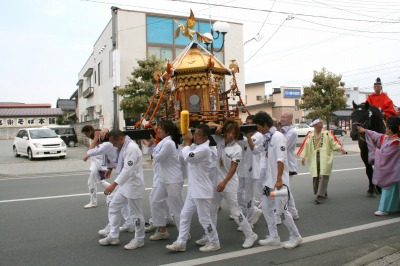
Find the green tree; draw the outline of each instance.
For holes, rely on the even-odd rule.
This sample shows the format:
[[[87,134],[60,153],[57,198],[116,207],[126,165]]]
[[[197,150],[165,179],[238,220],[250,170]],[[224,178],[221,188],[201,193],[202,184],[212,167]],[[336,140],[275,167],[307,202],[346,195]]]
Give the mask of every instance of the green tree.
[[[129,80],[130,83],[125,86],[124,88],[120,88],[115,91],[115,93],[123,97],[120,103],[120,108],[124,113],[124,118],[131,117],[139,118],[141,113],[144,113],[147,109],[152,95],[154,91],[153,75],[156,70],[164,71],[163,65],[165,64],[165,61],[156,58],[154,54],[147,59],[137,60],[138,67],[134,67]],[[161,83],[159,87],[162,87]]]
[[[345,108],[347,100],[344,95],[345,90],[343,87],[345,83],[341,81],[342,75],[336,75],[331,72],[326,72],[328,71],[324,68],[319,72],[314,70],[314,76],[312,82],[309,86],[303,88],[303,94],[301,98],[302,102],[299,105],[300,108],[310,112],[306,116],[306,118],[312,118],[317,117],[326,118],[328,127],[329,127],[329,123],[332,112]]]

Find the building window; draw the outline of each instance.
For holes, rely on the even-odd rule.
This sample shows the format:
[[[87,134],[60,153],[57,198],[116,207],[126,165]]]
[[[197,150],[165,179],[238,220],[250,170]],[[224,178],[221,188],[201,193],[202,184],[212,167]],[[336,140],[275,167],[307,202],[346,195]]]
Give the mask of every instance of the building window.
[[[174,34],[175,30],[178,28],[178,24],[171,18],[148,16],[146,17],[147,23],[147,34],[148,54],[150,55],[155,54],[160,59],[169,59],[171,60],[177,57],[190,42],[189,38],[184,36],[180,33],[179,37],[175,39]],[[196,24],[193,29],[203,34],[207,32],[211,32],[209,22],[199,21],[197,20]],[[222,44],[222,35],[213,43],[215,49],[221,48]],[[215,57],[224,64],[224,56],[223,51],[216,53],[214,53]],[[186,24],[186,20],[176,19],[176,20],[184,25]],[[206,47],[205,43],[201,43],[202,47]],[[194,36],[196,40],[198,36]]]
[[[155,17],[151,16],[147,16],[147,42],[149,43],[162,44],[168,44],[172,45],[173,43],[173,20],[169,18]]]
[[[100,87],[101,83],[101,63],[102,62],[98,63],[98,84]]]
[[[148,53],[151,57],[151,55],[155,55],[157,59],[167,60],[173,58],[173,52],[172,48],[162,47],[150,47],[149,45],[148,49]]]
[[[299,100],[295,100],[295,109],[296,111],[300,109],[299,106],[300,103]]]
[[[56,124],[56,118],[54,117],[50,117],[48,121],[50,122],[48,124],[52,125],[50,124]]]
[[[109,77],[113,77],[113,50],[110,50],[109,53]]]
[[[256,96],[256,100],[258,101],[262,101],[263,100],[263,96]]]

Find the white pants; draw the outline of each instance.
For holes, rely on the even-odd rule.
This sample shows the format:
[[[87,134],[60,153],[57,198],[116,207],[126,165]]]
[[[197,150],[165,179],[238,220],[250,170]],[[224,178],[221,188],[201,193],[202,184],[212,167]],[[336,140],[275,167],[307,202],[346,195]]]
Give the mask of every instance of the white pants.
[[[182,210],[183,206],[183,200],[181,192],[183,186],[183,182],[175,183],[171,184],[167,184],[160,182],[155,193],[154,192],[153,203],[151,206],[151,211],[153,218],[153,222],[154,226],[158,227],[162,227],[166,226],[165,213],[165,202],[167,201],[171,211],[174,216],[175,223],[179,231],[180,218],[180,214]]]
[[[144,241],[145,233],[144,226],[145,228],[145,223],[142,210],[142,199],[131,199],[124,196],[120,193],[119,189],[115,194],[109,206],[108,213],[109,222],[110,226],[110,231],[109,236],[112,238],[119,238],[119,227],[121,224],[121,217],[122,219],[121,211],[124,207],[128,205],[129,215],[134,223],[135,227],[135,238],[140,241]]]
[[[253,220],[254,214],[254,186],[258,183],[258,179],[254,179],[242,177],[239,177],[238,198],[238,203],[243,213],[246,217],[249,223],[251,224]]]
[[[91,168],[90,173],[88,180],[88,185],[90,196],[90,203],[93,204],[97,204],[97,184],[101,183],[101,185],[105,188],[109,186],[111,184],[105,180],[100,180],[100,176],[98,171],[97,168],[92,170],[92,166]]]
[[[189,234],[191,221],[194,213],[197,209],[198,214],[198,218],[200,223],[204,230],[208,238],[209,242],[219,244],[219,239],[217,231],[215,225],[212,223],[210,213],[211,203],[212,199],[203,199],[187,197],[185,201],[184,206],[182,210],[179,230],[178,243],[182,244],[186,243]]]
[[[237,197],[237,192],[217,192],[215,188],[214,197],[212,201],[211,214],[211,219],[216,228],[217,226],[217,215],[219,207],[223,198],[225,199],[230,209],[230,213],[234,219],[238,226],[240,226],[245,236],[247,237],[251,236],[253,232],[251,228],[249,223],[246,218],[243,214],[238,204]]]
[[[165,212],[165,219],[173,219],[171,214],[170,209],[167,203],[167,201],[165,201],[165,208],[164,206]],[[153,204],[154,199],[154,195],[156,194],[157,187],[153,187],[149,195],[149,202],[151,207]],[[152,209],[150,206],[150,214],[151,216],[148,223],[153,224],[154,222],[152,217],[153,217],[152,213]]]
[[[266,168],[261,168],[260,171],[260,178],[258,179],[257,188],[258,186],[258,191],[261,196],[261,200],[263,196],[263,193],[264,185],[266,178]]]
[[[299,237],[300,235],[291,215],[288,210],[284,208],[285,204],[287,203],[288,197],[286,196],[272,197],[268,197],[264,195],[262,197],[262,208],[264,216],[267,222],[268,229],[270,237],[278,237],[278,232],[276,224],[275,216],[274,211],[274,206],[276,209],[276,214],[281,217],[283,223],[287,228],[291,237]]]
[[[289,186],[290,198],[288,202],[288,210],[292,216],[293,217],[299,216],[298,215],[298,211],[295,205],[295,203],[292,191]],[[292,183],[293,176],[289,176],[290,184]]]
[[[124,220],[124,227],[134,227],[132,218],[129,214],[129,210],[128,205],[124,205],[122,209],[121,210],[121,214]],[[109,207],[110,204],[115,194],[119,189],[119,186],[117,186],[111,194],[107,196],[107,206]],[[106,226],[110,227],[110,223]]]

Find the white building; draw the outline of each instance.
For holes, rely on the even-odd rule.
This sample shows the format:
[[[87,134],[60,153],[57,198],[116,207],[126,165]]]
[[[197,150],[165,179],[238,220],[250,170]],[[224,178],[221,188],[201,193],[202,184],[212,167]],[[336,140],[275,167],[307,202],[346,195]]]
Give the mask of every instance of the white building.
[[[173,22],[173,18],[185,24],[186,18],[165,14],[148,13],[111,7],[112,18],[103,31],[93,46],[93,51],[80,71],[78,77],[78,96],[77,115],[79,122],[84,122],[99,119],[99,126],[103,127],[125,129],[124,125],[123,114],[119,109],[120,96],[114,94],[113,90],[119,87],[124,87],[129,81],[133,67],[137,67],[136,59],[144,59],[147,55],[155,54],[159,58],[172,60],[191,42],[188,38],[181,36],[174,40],[174,31],[178,26]],[[231,59],[235,59],[241,68],[236,77],[238,85],[243,95],[245,94],[244,81],[244,67],[243,24],[229,22],[230,29],[225,38],[225,45],[221,52],[215,54],[225,65],[229,65]],[[210,21],[196,17],[197,22],[195,29],[202,33],[210,32]],[[216,50],[222,46],[222,36],[213,43]],[[225,80],[225,87],[229,89],[229,75]]]
[[[359,91],[358,87],[351,87],[345,89],[345,94],[347,98],[347,103],[346,101],[347,107],[351,107],[353,106],[352,104],[353,100],[356,104],[359,104],[365,102],[370,92]]]

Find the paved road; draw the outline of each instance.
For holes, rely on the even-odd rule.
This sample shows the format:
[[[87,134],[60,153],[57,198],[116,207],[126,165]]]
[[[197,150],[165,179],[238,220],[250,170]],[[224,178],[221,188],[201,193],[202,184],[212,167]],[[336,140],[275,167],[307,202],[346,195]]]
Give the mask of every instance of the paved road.
[[[13,175],[35,174],[48,173],[57,173],[61,171],[86,171],[89,167],[89,162],[85,162],[82,160],[87,148],[79,143],[77,147],[67,148],[67,155],[65,159],[53,158],[48,158],[38,159],[33,162],[28,160],[27,156],[23,156],[16,158],[13,156],[12,147],[13,140],[0,140],[0,176]],[[338,137],[342,142],[345,149],[351,154],[358,153],[359,149],[357,143],[353,141],[347,136]],[[143,162],[143,168],[152,168],[151,161],[149,155],[144,155]],[[299,147],[304,138],[299,138],[297,143]]]
[[[47,173],[32,175],[4,175],[0,177],[0,251],[1,265],[111,265],[160,265],[164,264],[189,265],[198,264],[221,265],[291,265],[344,265],[387,246],[400,250],[400,214],[383,217],[377,217],[372,214],[378,206],[379,198],[366,198],[367,183],[363,166],[357,154],[335,156],[334,170],[329,187],[329,198],[323,205],[314,205],[310,178],[305,168],[301,167],[292,185],[300,215],[300,219],[296,223],[305,241],[300,247],[294,250],[274,249],[257,246],[245,250],[241,248],[242,234],[236,231],[236,225],[228,219],[227,205],[223,204],[218,219],[218,229],[222,247],[220,251],[207,254],[200,253],[193,240],[188,243],[188,252],[175,254],[165,249],[165,245],[172,243],[177,235],[176,228],[170,228],[171,240],[151,243],[146,233],[146,246],[138,250],[125,251],[122,245],[115,247],[104,247],[99,245],[97,231],[106,225],[106,207],[103,195],[99,195],[99,208],[86,210],[81,207],[89,201],[86,189],[87,170],[79,172],[64,167],[54,174]],[[196,217],[193,218],[191,234],[194,240],[200,237],[202,233]],[[266,234],[265,221],[261,220],[255,227],[255,232],[261,237]],[[151,188],[152,170],[145,170],[145,182],[147,188]],[[282,241],[287,239],[288,235],[284,226],[280,225],[279,230]],[[127,243],[133,236],[125,232],[121,237],[121,243]],[[149,217],[148,198],[143,201],[145,217]],[[44,164],[41,160],[29,164]],[[60,166],[67,161],[58,159]],[[26,163],[19,163],[24,168]],[[146,189],[146,197],[150,190]]]

